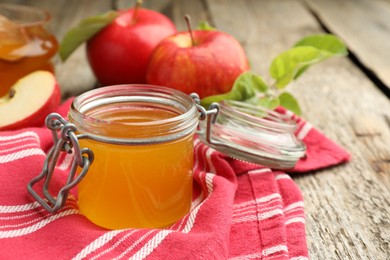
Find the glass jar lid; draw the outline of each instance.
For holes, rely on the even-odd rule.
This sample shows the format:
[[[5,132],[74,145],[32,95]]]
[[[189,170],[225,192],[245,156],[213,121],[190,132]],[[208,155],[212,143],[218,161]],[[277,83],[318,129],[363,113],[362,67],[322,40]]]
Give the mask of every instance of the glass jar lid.
[[[280,113],[246,103],[237,101],[224,101],[218,103],[218,111],[212,119],[200,122],[200,127],[199,136],[203,142],[208,144],[215,149],[226,154],[230,157],[258,164],[277,169],[286,169],[294,167],[298,160],[305,155],[306,146],[293,134],[297,127],[295,121]]]

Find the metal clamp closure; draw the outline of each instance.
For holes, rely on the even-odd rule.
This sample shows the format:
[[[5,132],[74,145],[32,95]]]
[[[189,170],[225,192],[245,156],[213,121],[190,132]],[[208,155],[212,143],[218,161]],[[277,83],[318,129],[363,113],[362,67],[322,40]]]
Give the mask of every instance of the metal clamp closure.
[[[52,112],[46,119],[46,127],[51,130],[54,143],[53,147],[48,154],[45,160],[43,168],[40,174],[29,182],[27,186],[28,191],[46,210],[52,213],[60,209],[64,204],[69,194],[69,190],[76,186],[86,174],[93,161],[94,157],[93,153],[90,149],[86,148],[81,149],[78,141],[80,137],[75,134],[77,130],[75,125],[68,122],[58,114]],[[71,153],[73,152],[75,157],[72,163],[69,175],[65,184],[59,191],[56,197],[52,196],[49,191],[49,187],[53,176],[54,170],[61,152]],[[42,179],[44,179],[43,188],[42,186],[43,199],[33,188],[33,186]],[[81,168],[81,172],[76,175],[76,171],[79,166]]]
[[[227,146],[222,143],[219,142],[212,139],[211,134],[211,129],[212,125],[216,122],[220,109],[220,108],[219,104],[215,102],[210,105],[208,109],[206,109],[202,106],[200,104],[200,99],[198,95],[199,94],[193,93],[189,95],[195,102],[198,110],[200,114],[199,120],[201,121],[206,120],[206,129],[199,129],[201,135],[203,130],[206,130],[205,131],[204,135],[206,140],[205,141],[209,144],[217,146]]]

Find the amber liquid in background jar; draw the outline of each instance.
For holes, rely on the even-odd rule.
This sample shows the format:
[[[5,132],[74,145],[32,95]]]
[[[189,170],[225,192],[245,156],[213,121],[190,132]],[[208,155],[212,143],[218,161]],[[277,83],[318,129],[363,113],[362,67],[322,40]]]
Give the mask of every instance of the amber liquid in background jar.
[[[116,86],[92,91],[91,99],[104,100],[100,106],[88,105],[96,101],[88,101],[88,92],[82,95],[81,102],[76,101],[72,107],[68,119],[78,127],[80,133],[90,133],[105,137],[124,140],[129,139],[145,140],[137,144],[117,144],[93,140],[89,138],[79,140],[81,148],[87,147],[93,151],[95,159],[88,172],[78,186],[78,203],[81,213],[97,225],[110,229],[133,228],[161,228],[169,226],[188,213],[192,199],[193,137],[196,129],[197,113],[195,108],[191,108],[192,104],[187,107],[188,112],[182,111],[170,106],[169,102],[178,98],[173,92],[164,97],[153,97],[150,101],[130,102],[107,101],[106,95],[113,97],[124,95],[115,93],[118,89],[126,92],[126,86]],[[170,141],[168,137],[176,134],[181,137]],[[153,98],[163,100],[164,105],[158,102],[154,103]],[[91,107],[79,114],[75,111],[83,111],[82,106]],[[160,137],[163,142],[156,142]],[[155,91],[154,87],[148,91]],[[183,95],[186,99],[191,100]]]
[[[54,68],[51,60],[58,50],[58,43],[55,37],[45,27],[50,20],[50,16],[47,12],[31,7],[18,5],[0,4],[0,97],[8,93],[11,86],[20,78],[36,70],[46,70],[54,73]]]

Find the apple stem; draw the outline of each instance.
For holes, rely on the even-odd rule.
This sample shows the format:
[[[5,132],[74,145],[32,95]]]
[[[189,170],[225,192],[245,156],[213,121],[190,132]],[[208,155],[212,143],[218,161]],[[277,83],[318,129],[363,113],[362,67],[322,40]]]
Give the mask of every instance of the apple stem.
[[[137,1],[134,7],[134,13],[132,19],[132,24],[136,23],[137,18],[139,9],[141,8],[142,4],[143,1],[141,0],[137,0]]]
[[[111,9],[115,11],[119,10],[118,9],[118,5],[117,1],[119,0],[111,0]]]
[[[191,19],[189,15],[188,14],[184,16],[184,18],[186,22],[187,26],[191,39],[192,46],[195,46],[195,42],[192,28],[191,23]]]

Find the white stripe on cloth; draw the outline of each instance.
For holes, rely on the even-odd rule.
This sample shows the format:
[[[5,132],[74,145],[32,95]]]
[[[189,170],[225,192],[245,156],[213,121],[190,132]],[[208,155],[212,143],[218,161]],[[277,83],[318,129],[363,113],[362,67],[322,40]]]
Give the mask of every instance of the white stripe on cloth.
[[[38,202],[35,202],[31,203],[22,205],[4,206],[0,206],[0,213],[12,213],[26,211],[33,209],[34,209],[41,206]]]
[[[137,253],[133,255],[130,259],[133,259],[138,260],[146,258],[148,255],[152,253],[154,249],[158,247],[158,246],[169,234],[173,232],[172,230],[163,230],[158,233],[141,248]]]
[[[34,211],[32,211],[29,213],[18,215],[4,216],[0,216],[0,220],[11,220],[27,218],[38,214],[41,214],[41,212],[45,213],[46,212],[44,208],[41,208],[41,209]],[[0,215],[2,213],[4,213],[0,211]]]
[[[32,233],[40,229],[50,223],[58,219],[68,215],[79,214],[79,211],[75,209],[71,209],[71,210],[64,211],[57,214],[51,216],[29,227],[14,230],[4,231],[0,231],[0,239],[3,238],[8,238],[21,236]]]
[[[282,215],[284,212],[282,208],[281,197],[279,193],[274,193],[269,195],[258,198],[254,201],[250,201],[234,205],[233,210],[233,223],[240,223],[261,220],[259,221],[278,215]],[[264,207],[267,205],[276,202],[281,202],[271,207]],[[260,214],[258,211],[258,206],[260,203],[262,206],[262,211]]]
[[[41,220],[44,216],[44,214],[49,215],[51,214],[43,209],[43,208],[38,211],[32,212],[29,214],[21,215],[15,215],[8,219],[9,220],[15,219],[28,217],[30,215],[35,215],[35,218],[32,219],[28,221],[22,222],[20,222],[16,224],[8,224],[0,225],[0,229],[6,229],[15,228],[23,226],[31,226],[31,224],[35,223]],[[66,210],[71,209],[73,209],[73,208],[69,206],[66,206],[62,209]],[[37,215],[37,212],[42,212],[43,210],[43,214]]]
[[[252,170],[248,171],[248,174],[260,174],[264,173],[271,172],[271,169],[269,168],[264,168],[260,169]]]
[[[13,153],[2,156],[0,156],[0,164],[2,164],[10,162],[27,157],[35,155],[45,155],[45,154],[41,149],[37,148],[29,148],[31,149],[27,149],[23,150]]]
[[[233,219],[232,223],[234,224],[246,222],[255,221],[260,221],[279,215],[283,215],[283,210],[281,209],[275,209],[259,214],[255,214],[241,217],[237,218],[233,218]]]
[[[150,231],[146,233],[143,235],[130,246],[119,255],[116,257],[111,259],[114,260],[121,259],[128,253],[132,250],[139,244],[145,240],[146,238],[147,237],[154,232],[155,232],[154,230],[150,230]],[[142,251],[142,247],[138,252]],[[153,237],[148,243],[152,240],[154,239]],[[155,238],[156,236],[157,236],[156,234]]]
[[[286,245],[284,244],[280,244],[278,245],[263,249],[262,251],[262,255],[266,256],[279,252],[288,252],[288,249]]]
[[[262,252],[244,255],[236,256],[228,259],[231,260],[235,260],[254,259],[263,259],[264,256],[269,256],[276,253],[283,252],[283,256],[284,255],[288,254],[288,247],[284,244],[280,244],[267,248],[263,249]],[[276,255],[280,257],[280,254]],[[269,259],[273,257],[271,257],[266,258]]]
[[[289,175],[285,174],[279,174],[275,176],[275,180],[278,180],[276,181],[283,179],[291,179],[291,177]]]
[[[285,207],[284,211],[286,212],[294,210],[298,208],[302,208],[303,210],[304,206],[304,202],[303,201],[300,201],[293,203],[289,205],[286,207]]]
[[[260,212],[257,206],[255,206],[250,208],[249,208],[244,211],[236,212],[233,213],[233,218],[237,218],[242,217],[246,215],[254,215]],[[271,211],[280,208],[281,210],[282,206],[283,205],[274,205],[269,207],[265,207],[265,205],[262,205],[261,211],[262,213]]]
[[[125,232],[125,230],[114,230],[106,233],[96,239],[81,251],[73,258],[74,260],[79,259],[85,258],[87,255],[106,244],[107,243],[111,240],[118,234],[122,232]]]
[[[297,139],[302,140],[303,140],[310,131],[313,128],[311,124],[306,122],[303,126],[299,131],[297,134]]]
[[[305,220],[304,217],[296,217],[288,219],[285,221],[285,225],[288,225],[294,223],[301,223],[305,224]]]
[[[208,148],[206,152],[206,159],[209,167],[209,171],[212,173],[216,174],[216,170],[212,162],[211,156],[214,152],[215,151],[211,148]]]
[[[37,148],[36,145],[38,144],[34,143],[27,143],[22,145],[10,147],[9,149],[2,149],[0,150],[0,154],[4,154],[5,155],[10,153],[16,151],[22,150],[28,148]]]
[[[285,110],[285,115],[289,117],[290,118],[292,118],[296,115],[290,110]]]
[[[27,131],[19,134],[7,136],[0,136],[0,145],[4,145],[4,143],[2,142],[9,141],[22,141],[24,137],[25,138],[28,139],[32,137],[36,140],[38,144],[40,144],[40,140],[38,135],[34,132],[30,131]],[[12,143],[14,142],[9,142]]]
[[[93,260],[101,257],[109,252],[113,250],[117,247],[124,241],[129,237],[135,233],[136,232],[141,230],[133,229],[135,230],[132,230],[127,233],[114,244],[110,247],[106,248],[105,250],[94,256],[90,258],[89,259],[89,260]]]
[[[3,206],[0,205],[0,214],[11,213],[15,213],[29,211],[37,208],[42,206],[37,202],[33,202],[31,203],[20,205],[15,205],[9,206],[11,205]],[[70,193],[67,202],[68,200],[68,202],[76,204],[76,201],[73,195],[71,194]],[[32,212],[36,214],[37,211]],[[5,219],[7,218],[5,217],[1,217]],[[14,218],[14,216],[10,217],[13,218]],[[19,215],[22,216],[24,215]]]
[[[238,210],[240,208],[248,207],[248,206],[265,203],[277,199],[281,200],[281,195],[278,193],[274,193],[272,194],[258,198],[254,201],[253,200],[233,205],[234,210]]]
[[[293,257],[289,259],[291,260],[309,260],[309,258],[305,256],[296,256],[298,257]]]

